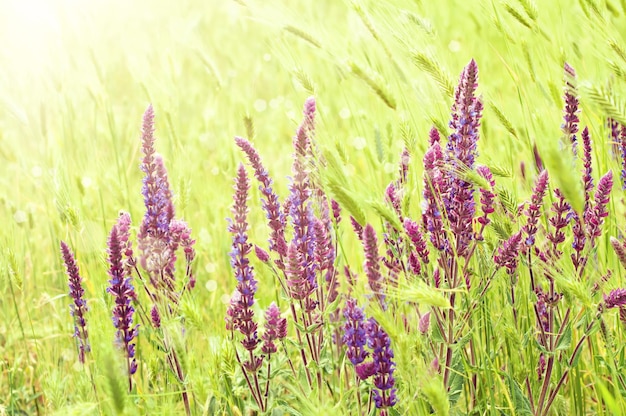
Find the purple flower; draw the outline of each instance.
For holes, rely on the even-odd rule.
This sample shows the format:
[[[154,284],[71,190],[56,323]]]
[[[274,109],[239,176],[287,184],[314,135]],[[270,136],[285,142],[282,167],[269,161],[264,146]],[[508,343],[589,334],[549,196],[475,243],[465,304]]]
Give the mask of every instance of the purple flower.
[[[370,288],[378,300],[383,310],[386,310],[386,306],[383,283],[383,278],[380,271],[380,259],[378,251],[378,242],[375,230],[369,223],[364,229],[363,236],[363,244],[365,255],[365,261],[364,268]]]
[[[422,315],[422,316],[419,321],[418,329],[422,334],[426,334],[428,331],[430,324],[430,312],[425,313],[427,314]]]
[[[372,359],[376,369],[373,382],[376,387],[374,391],[374,399],[376,407],[383,410],[394,406],[396,402],[395,389],[395,381],[393,374],[395,368],[394,355],[388,334],[381,328],[374,318],[370,318],[367,324],[367,343],[369,348],[372,349]]]
[[[428,264],[429,262],[429,251],[426,243],[417,223],[408,218],[404,218],[404,227],[405,231],[409,237],[415,249],[419,255],[423,263]]]
[[[317,307],[317,302],[311,298],[316,288],[308,278],[304,268],[302,266],[301,254],[293,241],[288,247],[287,262],[286,268],[285,270],[287,278],[287,285],[289,289],[289,294],[291,298],[299,301],[303,301],[305,310],[312,311]]]
[[[492,191],[495,186],[495,182],[492,174],[488,167],[480,165],[476,169],[477,173],[482,177],[487,180],[491,188],[487,189],[480,188],[480,192],[481,196],[480,201],[483,214],[479,219],[478,217],[478,222],[484,227],[490,223],[490,219],[487,217],[495,211],[494,206],[494,200],[496,195]]]
[[[455,94],[455,101],[452,107],[450,126],[454,131],[449,137],[447,147],[446,162],[453,167],[462,167],[473,168],[477,151],[477,142],[479,138],[479,129],[483,106],[481,100],[475,96],[478,78],[478,68],[473,58],[462,72]],[[472,222],[475,212],[475,205],[473,195],[474,191],[471,184],[458,177],[451,177],[449,187],[443,195],[443,200],[451,230],[455,237],[457,255],[464,256],[473,237]]]
[[[362,225],[358,223],[358,222],[354,217],[350,216],[350,220],[352,227],[358,238],[362,241],[363,239],[363,229]]]
[[[160,328],[161,326],[161,320],[159,312],[156,306],[157,305],[153,305],[151,309],[151,320],[154,327],[155,328]]]
[[[257,285],[248,257],[252,247],[248,240],[247,232],[248,228],[247,216],[248,212],[247,201],[248,197],[249,183],[244,166],[239,164],[235,186],[234,202],[232,210],[233,218],[229,223],[228,231],[232,234],[231,266],[238,282],[236,292],[231,302],[231,309],[227,318],[227,327],[238,330],[244,337],[242,344],[250,353],[250,359],[243,364],[249,371],[254,372],[260,367],[261,363],[256,360],[252,353],[260,342],[257,333],[257,324],[254,320],[254,312],[252,308]]]
[[[70,306],[70,311],[71,315],[74,319],[74,336],[78,339],[79,347],[78,359],[81,363],[85,364],[85,354],[91,350],[88,338],[87,323],[86,325],[85,314],[88,310],[87,304],[84,298],[84,290],[82,286],[82,279],[80,275],[78,266],[76,262],[74,254],[64,241],[60,242],[61,251],[68,278],[69,293],[74,302]]]
[[[144,114],[142,132],[142,151],[144,155],[140,169],[144,172],[142,192],[146,211],[138,235],[139,248],[142,253],[140,260],[143,267],[150,272],[152,279],[163,271],[170,262],[170,254],[168,236],[170,223],[174,216],[174,208],[171,200],[172,196],[166,170],[161,157],[157,155],[154,146],[155,141],[154,134],[154,111],[150,105]]]
[[[311,198],[312,193],[310,184],[308,160],[310,156],[311,139],[314,129],[315,101],[311,97],[305,102],[304,115],[304,120],[298,129],[293,139],[293,145],[295,152],[293,158],[292,172],[293,176],[288,200],[290,217],[293,225],[293,236],[292,243],[296,246],[300,263],[300,270],[308,280],[313,289],[317,288],[316,274],[314,256],[314,217]],[[289,262],[293,261],[293,256],[290,257]]]
[[[576,251],[573,253],[571,253],[572,262],[576,270],[582,270],[586,263],[587,259],[582,253],[585,247],[587,239],[583,224],[578,214],[573,210],[571,210],[570,213],[573,222],[572,231],[574,236],[572,244],[572,248]]]
[[[518,256],[521,246],[522,234],[519,232],[513,235],[498,248],[498,254],[494,256],[494,262],[500,267],[504,267],[507,269],[507,273],[513,274],[517,268],[518,262]]]
[[[622,168],[621,173],[622,186],[622,190],[626,190],[626,126],[620,125],[616,122],[614,122],[614,126],[612,123],[613,140],[615,141],[620,156]],[[614,134],[617,129],[619,132],[618,134]]]
[[[263,341],[263,344],[261,349],[264,354],[270,354],[275,353],[277,349],[274,343],[275,340],[282,339],[286,336],[286,319],[280,317],[280,311],[276,304],[273,301],[268,308],[265,315],[266,320],[265,327],[265,331],[262,337]]]
[[[576,147],[577,141],[576,134],[578,131],[578,124],[579,120],[578,116],[579,110],[579,102],[576,96],[576,88],[574,84],[576,76],[574,69],[569,64],[565,63],[564,68],[566,79],[566,83],[564,97],[565,102],[564,117],[564,122],[561,127],[567,141],[571,142],[573,154],[576,155]]]
[[[594,187],[592,175],[592,155],[591,138],[590,138],[588,129],[586,126],[582,133],[584,169],[583,173],[584,197],[585,202],[584,203],[583,218],[586,222],[589,216],[589,212],[591,208],[591,194]]]
[[[435,143],[439,143],[440,141],[440,135],[437,129],[433,126],[429,132],[429,146],[433,146]]]
[[[611,291],[608,295],[604,295],[604,304],[607,309],[609,309],[617,307],[621,308],[626,306],[626,289],[619,288]]]
[[[257,257],[260,261],[265,263],[269,261],[270,260],[270,256],[269,253],[260,247],[255,245],[255,253]]]
[[[439,251],[443,250],[447,241],[443,229],[443,224],[441,212],[442,201],[440,196],[447,190],[447,184],[446,179],[441,169],[443,161],[443,155],[439,143],[435,142],[425,153],[423,161],[425,169],[424,174],[424,189],[423,194],[424,200],[424,204],[422,216],[425,230],[430,234],[430,240]]]
[[[331,199],[331,206],[334,220],[336,225],[338,225],[341,221],[341,208],[338,202],[333,199],[332,201]]]
[[[565,241],[565,234],[562,230],[569,224],[571,217],[569,214],[571,210],[571,206],[565,199],[561,191],[558,188],[554,190],[554,194],[557,199],[552,205],[551,211],[555,214],[548,220],[554,229],[554,232],[548,234],[547,239],[552,242],[552,246],[551,253],[554,258],[559,258],[562,254],[562,253],[557,246]]]
[[[401,154],[399,172],[399,184],[404,184],[407,182],[409,166],[410,162],[410,154],[408,149],[405,146]]]
[[[610,241],[610,242],[614,250],[617,255],[620,262],[625,269],[626,267],[626,246],[621,242],[617,239],[611,236]]]
[[[367,333],[365,323],[365,315],[362,308],[358,307],[356,300],[351,298],[347,298],[343,313],[345,320],[343,327],[343,335],[342,340],[347,348],[347,357],[354,366],[357,366],[365,361],[369,354],[365,349],[367,341]]]
[[[129,238],[126,222],[127,216],[123,215],[118,218],[117,224],[113,226],[108,239],[108,256],[110,284],[107,290],[114,298],[115,304],[113,311],[113,324],[117,330],[116,334],[117,342],[123,349],[126,357],[129,382],[129,391],[132,391],[132,375],[136,372],[137,368],[135,357],[135,345],[133,341],[138,334],[138,325],[133,325],[133,316],[135,311],[131,301],[137,298],[132,283],[132,278],[125,264],[123,254]]]
[[[242,150],[246,155],[250,164],[254,170],[255,176],[260,183],[259,188],[262,195],[262,207],[266,214],[271,232],[269,241],[271,250],[276,251],[283,259],[287,254],[287,245],[284,234],[285,224],[285,216],[281,210],[281,206],[277,195],[272,187],[273,182],[267,170],[262,163],[259,154],[249,141],[240,137],[235,137],[235,142]],[[283,264],[282,261],[277,265],[282,269]]]
[[[543,170],[539,175],[536,182],[531,199],[531,202],[526,212],[528,219],[526,224],[522,229],[526,235],[525,246],[530,247],[534,245],[535,241],[535,235],[537,231],[538,222],[541,215],[541,208],[548,184],[549,179],[547,171]]]
[[[596,192],[594,197],[595,205],[591,208],[587,218],[584,218],[586,222],[586,230],[589,237],[590,244],[593,248],[595,239],[601,235],[601,230],[604,220],[608,215],[607,205],[608,205],[610,198],[610,194],[613,184],[612,170],[610,171],[600,178]]]

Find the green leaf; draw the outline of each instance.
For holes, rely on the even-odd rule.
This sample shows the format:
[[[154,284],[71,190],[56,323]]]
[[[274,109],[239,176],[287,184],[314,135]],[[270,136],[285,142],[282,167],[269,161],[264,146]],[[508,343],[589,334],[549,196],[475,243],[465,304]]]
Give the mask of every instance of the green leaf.
[[[556,351],[563,350],[567,350],[571,347],[572,336],[571,323],[567,325],[567,326],[563,332],[561,337],[560,337],[556,346]]]
[[[510,375],[505,373],[505,376],[507,380],[507,384],[509,388],[510,395],[514,406],[515,414],[522,415],[532,415],[530,403],[528,399],[523,392],[520,386]]]

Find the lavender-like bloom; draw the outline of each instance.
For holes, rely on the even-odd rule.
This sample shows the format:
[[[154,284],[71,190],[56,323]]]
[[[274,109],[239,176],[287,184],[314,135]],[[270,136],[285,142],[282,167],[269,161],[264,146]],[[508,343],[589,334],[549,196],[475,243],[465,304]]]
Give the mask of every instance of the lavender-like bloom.
[[[156,305],[153,305],[151,309],[151,320],[154,327],[155,328],[160,328],[161,326],[161,321],[160,314]]]
[[[496,195],[492,191],[495,186],[495,181],[491,172],[489,168],[481,165],[476,168],[477,173],[482,177],[487,180],[490,186],[490,189],[486,189],[480,188],[480,192],[481,196],[480,201],[483,214],[478,220],[478,221],[483,227],[489,224],[491,220],[487,217],[495,211],[494,206],[494,200]]]
[[[439,143],[440,141],[440,135],[438,130],[433,126],[429,132],[429,146],[433,146],[435,143]]]
[[[142,192],[146,211],[138,235],[139,248],[142,254],[140,258],[142,266],[150,273],[152,283],[156,285],[170,283],[157,281],[155,277],[165,270],[170,261],[169,236],[169,229],[170,223],[174,217],[174,208],[171,200],[172,196],[166,170],[161,157],[156,154],[154,146],[155,141],[154,134],[154,111],[150,105],[144,114],[142,132],[142,151],[144,155],[140,169],[144,172]],[[166,279],[172,276],[162,276]]]
[[[494,256],[494,262],[500,267],[505,267],[508,274],[513,274],[517,268],[518,264],[518,256],[521,246],[522,234],[519,232],[513,235],[498,248],[498,254]]]
[[[424,189],[423,193],[424,199],[424,206],[422,216],[425,230],[430,234],[430,240],[439,251],[443,250],[447,241],[443,229],[443,224],[441,210],[441,196],[445,190],[447,185],[441,167],[443,160],[443,155],[439,143],[435,142],[426,152],[423,160],[425,169],[424,176]]]
[[[571,259],[574,266],[576,270],[582,270],[586,263],[587,259],[582,253],[585,247],[587,241],[585,232],[582,221],[579,216],[574,210],[570,211],[573,223],[572,230],[574,237],[572,244],[572,248],[576,251],[573,253],[571,253]]]
[[[253,373],[257,371],[262,363],[260,359],[254,357],[253,352],[260,341],[257,334],[257,324],[254,320],[254,312],[252,308],[256,291],[257,283],[253,274],[253,269],[249,262],[248,256],[251,250],[252,246],[248,241],[247,231],[248,227],[247,217],[248,211],[247,203],[249,186],[249,182],[243,165],[239,165],[235,186],[234,204],[232,210],[233,218],[230,222],[228,229],[232,235],[231,266],[238,282],[237,287],[238,295],[234,296],[229,317],[227,317],[227,326],[240,332],[245,336],[242,342],[243,347],[250,352],[250,358],[243,363],[244,368]]]
[[[352,227],[358,238],[362,241],[363,239],[363,229],[362,225],[358,223],[358,222],[354,217],[350,216],[350,220]]]
[[[418,328],[420,332],[420,333],[425,334],[427,333],[430,325],[430,312],[425,313],[427,314],[422,315],[422,316],[419,321]]]
[[[584,201],[583,219],[588,222],[589,213],[591,209],[591,194],[594,187],[592,173],[592,153],[591,140],[588,129],[586,126],[582,133],[584,170],[583,171]]]
[[[455,101],[453,105],[450,126],[454,131],[449,137],[447,148],[447,162],[453,167],[466,167],[472,169],[475,161],[480,121],[483,106],[481,100],[475,96],[478,78],[478,68],[473,58],[462,72],[455,96]],[[450,228],[455,236],[456,244],[456,251],[461,257],[465,254],[473,237],[472,222],[475,212],[475,205],[473,195],[474,191],[472,185],[460,178],[451,178],[448,192],[444,196],[444,204],[450,224]]]
[[[569,224],[571,217],[569,213],[571,210],[571,206],[565,199],[561,191],[558,188],[554,190],[554,194],[557,199],[552,205],[551,211],[555,214],[549,219],[549,223],[554,227],[554,233],[548,233],[547,239],[552,242],[552,246],[551,253],[554,258],[559,258],[562,254],[562,253],[557,246],[565,241],[565,234],[562,230]]]
[[[342,339],[347,348],[347,357],[354,366],[357,366],[365,361],[369,354],[365,349],[367,341],[367,334],[365,322],[365,315],[362,308],[358,307],[356,300],[352,298],[348,298],[343,313],[345,320],[343,327],[343,335]]]
[[[550,329],[550,325],[547,307],[547,295],[537,287],[536,291],[537,299],[536,306],[538,318],[538,324],[540,325],[544,332],[548,333]]]
[[[611,131],[617,130],[617,126],[619,126],[619,134],[617,135],[614,134],[614,139],[617,144],[616,146],[619,151],[619,156],[620,154],[622,168],[620,177],[622,181],[622,190],[626,190],[626,126],[621,126],[615,121],[616,127]]]
[[[341,208],[338,202],[333,199],[332,201],[331,199],[331,207],[335,224],[338,225],[341,221],[342,217],[341,216]]]
[[[401,154],[399,169],[399,184],[401,185],[407,182],[409,166],[410,162],[410,154],[408,149],[405,146]]]
[[[401,201],[399,197],[395,182],[391,182],[387,187],[385,193],[385,198],[391,205],[402,222],[403,220],[401,205]]]
[[[327,285],[328,295],[328,301],[333,302],[336,298],[338,294],[337,289],[337,281],[335,277],[336,273],[334,265],[335,257],[335,249],[331,239],[330,232],[331,223],[326,207],[326,213],[321,216],[326,218],[326,225],[321,219],[314,219],[314,248],[316,267],[323,275]]]
[[[131,301],[137,298],[132,283],[132,279],[124,262],[123,253],[129,239],[128,231],[125,225],[125,216],[120,216],[117,224],[113,226],[108,239],[108,256],[110,285],[106,290],[114,297],[115,305],[113,311],[113,323],[117,331],[116,336],[118,344],[122,347],[126,356],[130,392],[132,388],[132,375],[136,372],[137,368],[135,357],[135,345],[133,341],[138,335],[138,325],[133,326],[133,316],[135,311]]]
[[[280,317],[280,310],[274,302],[272,302],[266,311],[265,318],[266,318],[265,331],[262,337],[263,341],[263,344],[261,349],[264,354],[271,354],[277,351],[274,341],[285,338],[286,334],[286,327],[287,323],[286,319]]]
[[[311,200],[311,189],[307,161],[309,157],[315,112],[315,101],[311,97],[305,102],[304,115],[304,120],[298,129],[293,139],[293,146],[295,151],[292,169],[293,178],[290,186],[289,205],[289,215],[293,224],[293,242],[297,249],[300,263],[300,268],[313,289],[317,288],[316,274],[314,256],[314,217]],[[293,261],[292,257],[287,261]]]
[[[525,242],[525,247],[530,247],[534,245],[535,241],[535,236],[540,215],[541,215],[540,211],[548,184],[549,177],[547,171],[543,170],[539,175],[536,182],[531,199],[531,202],[526,212],[528,219],[527,223],[523,228],[523,230],[527,236]]]
[[[617,255],[618,259],[623,267],[626,268],[626,248],[622,242],[621,242],[617,239],[613,237],[610,237],[610,242],[613,248]]]
[[[257,257],[260,261],[265,263],[269,261],[270,260],[270,256],[269,253],[260,247],[255,245],[255,253]]]
[[[593,247],[595,239],[601,235],[601,230],[604,220],[608,215],[607,205],[608,205],[610,198],[610,194],[613,184],[612,170],[610,171],[600,178],[596,192],[594,197],[595,205],[590,211],[587,218],[585,218],[586,224],[586,230],[589,237],[590,245]]]
[[[302,256],[294,241],[288,246],[287,262],[285,270],[287,278],[287,285],[289,289],[289,294],[291,298],[299,301],[303,301],[305,310],[312,311],[317,307],[317,303],[310,296],[315,292],[316,288],[308,278],[304,268],[302,266]]]
[[[578,124],[579,120],[578,116],[579,110],[579,101],[576,95],[576,88],[574,84],[576,76],[574,69],[569,64],[565,63],[564,68],[566,79],[566,83],[564,97],[565,102],[564,117],[564,122],[561,127],[567,141],[571,143],[573,154],[577,154],[576,146],[577,142],[576,134],[578,131]]]
[[[429,262],[429,251],[425,240],[421,232],[420,232],[418,224],[409,218],[404,218],[404,228],[412,243],[414,248],[419,255],[423,263],[428,264]]]
[[[365,228],[363,234],[363,243],[365,255],[365,262],[364,267],[370,288],[378,300],[383,310],[386,310],[386,306],[383,283],[383,278],[380,271],[380,259],[378,251],[378,242],[375,230],[369,223]]]
[[[604,304],[607,309],[609,309],[617,307],[621,308],[626,306],[626,289],[619,288],[611,291],[608,295],[604,295]]]
[[[546,362],[545,357],[543,353],[541,353],[539,359],[537,368],[538,380],[540,381],[542,378],[546,368]]]
[[[88,338],[87,323],[86,325],[85,314],[88,310],[87,304],[84,298],[84,290],[82,286],[82,279],[80,275],[78,266],[76,262],[74,254],[64,241],[60,242],[61,251],[68,278],[69,293],[74,302],[70,306],[70,311],[71,315],[74,319],[74,335],[78,340],[78,354],[79,362],[85,364],[85,354],[91,350]]]
[[[394,389],[395,381],[393,374],[395,369],[394,354],[391,345],[390,339],[388,335],[373,318],[370,318],[367,324],[367,331],[368,347],[372,349],[372,358],[376,371],[374,375],[374,384],[377,388],[374,392],[374,399],[376,407],[382,409],[380,415],[387,415],[386,408],[393,407],[396,403],[395,387]]]
[[[242,150],[246,155],[250,164],[254,170],[255,177],[260,182],[259,189],[262,195],[262,207],[266,214],[269,224],[270,229],[272,230],[269,241],[270,246],[270,250],[276,251],[281,257],[287,256],[287,245],[284,234],[285,225],[286,221],[280,205],[279,199],[272,186],[273,182],[267,170],[262,163],[259,154],[249,141],[240,137],[235,137],[235,142]],[[278,266],[282,268],[282,261]]]

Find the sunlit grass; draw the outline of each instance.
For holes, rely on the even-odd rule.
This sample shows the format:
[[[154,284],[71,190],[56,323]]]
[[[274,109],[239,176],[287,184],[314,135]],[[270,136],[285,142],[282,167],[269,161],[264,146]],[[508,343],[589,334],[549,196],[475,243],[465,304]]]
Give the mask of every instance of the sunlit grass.
[[[535,176],[532,149],[535,143],[549,168],[552,182],[580,199],[579,169],[561,158],[564,147],[561,141],[563,66],[565,60],[577,70],[582,97],[582,125],[589,125],[594,147],[594,178],[612,168],[617,182],[621,167],[612,157],[605,120],[608,103],[626,121],[621,99],[626,75],[623,32],[626,9],[623,1],[582,0],[578,2],[488,1],[467,2],[443,1],[191,1],[3,1],[0,5],[0,161],[1,264],[0,339],[0,413],[17,414],[113,414],[123,408],[130,414],[178,414],[183,408],[175,391],[149,391],[150,380],[140,380],[140,390],[126,398],[123,375],[116,368],[104,252],[106,237],[120,210],[129,211],[136,225],[142,215],[139,127],[142,113],[150,102],[155,107],[158,147],[166,160],[178,213],[189,223],[197,240],[195,267],[199,285],[185,309],[189,346],[187,367],[197,415],[244,407],[245,383],[229,387],[238,370],[222,320],[234,283],[229,263],[230,237],[226,230],[236,165],[244,160],[231,139],[254,128],[253,142],[265,160],[280,195],[286,195],[292,153],[291,142],[305,98],[315,94],[319,111],[317,141],[323,154],[340,165],[341,175],[330,168],[319,175],[342,186],[360,206],[366,219],[377,226],[381,221],[371,201],[381,201],[386,184],[395,179],[399,154],[405,143],[414,155],[410,173],[410,208],[417,218],[421,211],[422,159],[431,125],[446,129],[456,76],[472,57],[480,66],[480,88],[486,107],[479,146],[480,162],[504,173],[497,181],[515,203],[527,200]],[[86,281],[93,354],[87,370],[77,364],[66,279],[58,251],[59,238],[68,241],[75,250]],[[602,397],[606,404],[605,414],[624,410],[623,393],[593,370],[606,365],[601,374],[621,372],[613,363],[594,362],[572,373],[570,401],[558,398],[561,412]],[[414,340],[397,331],[398,378],[405,377],[404,399],[437,396],[427,369],[411,355]],[[605,237],[598,247],[598,270],[613,269],[611,287],[624,286],[624,274]],[[615,186],[606,236],[625,232],[623,191]],[[358,271],[363,261],[361,248],[345,223],[344,256]],[[275,297],[270,272],[258,266],[259,292],[265,306]],[[251,234],[258,243],[267,240],[262,212],[253,205]],[[505,332],[500,347],[514,349],[519,335]],[[624,339],[617,317],[607,323],[617,333],[616,341]],[[423,401],[403,408],[408,412],[429,411]],[[316,409],[317,402],[299,396],[302,409]],[[481,319],[488,319],[495,312],[486,305],[479,310]],[[509,391],[503,378],[493,379],[499,391]],[[503,364],[490,355],[492,373]],[[506,292],[504,281],[495,281],[494,288]],[[259,193],[253,185],[252,203],[257,204]],[[517,296],[532,296],[526,289]]]

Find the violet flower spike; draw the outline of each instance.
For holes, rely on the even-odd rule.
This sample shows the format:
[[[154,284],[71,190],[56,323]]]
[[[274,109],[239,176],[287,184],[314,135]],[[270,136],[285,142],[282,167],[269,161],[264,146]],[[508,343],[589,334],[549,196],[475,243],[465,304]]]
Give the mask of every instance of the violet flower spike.
[[[380,271],[380,258],[378,250],[378,242],[375,230],[369,223],[364,229],[363,236],[363,244],[365,255],[365,261],[364,268],[370,288],[376,297],[382,309],[386,311],[387,307],[385,301],[383,278]]]
[[[433,126],[429,132],[429,146],[433,146],[435,143],[439,143],[440,141],[440,135],[438,130]]]
[[[158,280],[165,270],[170,262],[171,252],[169,248],[169,226],[174,216],[174,210],[167,172],[160,156],[156,154],[154,146],[155,141],[154,134],[154,111],[150,105],[143,116],[142,137],[142,151],[144,155],[140,169],[144,172],[142,191],[146,211],[137,236],[139,249],[141,253],[140,261],[142,266],[150,273],[151,282],[156,286],[166,283]]]
[[[286,319],[280,317],[280,310],[274,302],[272,302],[266,311],[265,318],[266,318],[265,331],[262,337],[263,343],[261,350],[264,354],[271,354],[276,353],[277,349],[274,341],[284,338],[286,335]]]
[[[535,235],[537,231],[538,222],[541,215],[541,208],[548,184],[549,179],[547,171],[543,170],[537,178],[531,199],[531,202],[526,212],[528,219],[526,224],[522,229],[526,235],[525,244],[526,247],[524,251],[528,248],[533,246],[535,242]]]
[[[575,84],[576,74],[573,68],[568,64],[564,63],[565,78],[566,76],[564,98],[565,102],[564,115],[564,122],[561,127],[566,139],[571,144],[574,157],[577,153],[577,148],[576,150],[577,140],[576,134],[578,131],[578,127],[579,119],[578,115],[579,111],[579,101],[576,95],[576,88]]]
[[[571,206],[565,199],[561,191],[558,188],[554,190],[554,196],[558,199],[552,205],[551,211],[555,213],[549,220],[550,225],[554,228],[554,232],[548,234],[547,236],[548,240],[552,242],[552,247],[550,253],[554,258],[560,258],[562,251],[557,247],[565,241],[565,234],[562,230],[569,224],[572,216],[569,214],[571,210]]]
[[[591,140],[588,129],[586,126],[582,133],[584,170],[583,171],[584,202],[583,218],[587,223],[591,207],[591,194],[594,187],[592,173],[592,153]]]
[[[341,208],[339,204],[336,200],[332,199],[331,202],[331,207],[335,224],[336,225],[338,225],[341,221],[342,217],[341,216]]]
[[[626,306],[626,289],[620,288],[611,291],[608,295],[604,295],[604,304],[607,309],[616,308],[616,307],[621,308]]]
[[[624,244],[614,237],[610,237],[610,242],[622,266],[626,269],[626,247]]]
[[[343,334],[342,340],[347,348],[346,356],[355,367],[364,362],[369,354],[365,349],[367,341],[367,333],[365,323],[365,315],[363,309],[358,306],[356,300],[352,298],[347,298],[345,306],[343,310],[343,315],[345,319],[344,325],[342,326]]]
[[[441,169],[443,161],[443,155],[438,142],[435,142],[426,152],[423,160],[425,169],[424,174],[424,184],[423,197],[424,197],[422,218],[425,230],[430,234],[430,240],[439,251],[444,250],[446,245],[447,240],[444,233],[441,209],[442,202],[441,195],[447,190],[447,182]]]
[[[479,129],[483,106],[481,100],[475,96],[478,78],[478,68],[473,58],[462,73],[455,95],[455,102],[452,107],[450,126],[454,131],[448,138],[446,162],[454,168],[463,166],[472,169],[477,155],[477,144],[479,137]],[[458,177],[450,177],[450,187],[443,196],[443,200],[451,230],[455,236],[456,252],[461,256],[465,255],[470,243],[473,238],[472,223],[475,214],[474,191],[471,184]]]
[[[479,190],[481,195],[480,199],[481,207],[483,214],[479,219],[478,217],[478,222],[484,227],[488,225],[491,221],[488,216],[494,212],[495,212],[494,205],[494,200],[496,196],[492,191],[495,186],[495,181],[489,167],[481,165],[476,168],[477,173],[482,177],[487,180],[491,188],[487,189],[480,188]]]
[[[79,363],[85,364],[85,356],[91,349],[88,338],[88,333],[85,315],[88,310],[87,304],[84,298],[84,290],[82,286],[82,279],[80,275],[78,266],[73,253],[66,243],[62,241],[60,243],[61,251],[68,278],[69,294],[73,300],[73,304],[70,305],[70,313],[74,320],[74,336],[78,341],[78,353]]]
[[[607,207],[610,200],[610,194],[613,184],[612,170],[603,175],[599,180],[595,195],[594,197],[595,205],[590,211],[587,218],[585,218],[586,224],[586,230],[589,237],[590,246],[594,246],[595,239],[601,235],[601,228],[604,222],[604,219],[609,215]]]
[[[376,388],[374,391],[374,401],[377,408],[381,410],[381,415],[387,415],[386,409],[393,407],[396,403],[396,396],[395,381],[393,374],[395,368],[394,355],[389,336],[376,321],[373,317],[367,323],[368,347],[373,350],[372,357],[376,369],[373,382]]]
[[[409,237],[415,249],[419,255],[423,263],[428,264],[429,262],[429,251],[425,240],[421,232],[417,223],[408,218],[404,218],[404,227],[405,231]]]
[[[259,189],[262,195],[262,207],[266,214],[271,232],[269,241],[270,245],[270,250],[276,251],[281,257],[286,257],[287,253],[287,244],[285,240],[284,231],[286,222],[284,214],[281,210],[281,206],[277,195],[273,189],[273,182],[267,170],[262,163],[259,154],[249,141],[240,137],[235,137],[235,142],[242,150],[245,153],[249,163],[252,167],[256,178],[260,184]]]
[[[135,343],[132,341],[137,337],[139,325],[133,325],[134,309],[131,301],[137,298],[132,283],[132,277],[128,272],[123,259],[123,252],[125,244],[128,241],[129,237],[124,226],[124,216],[121,216],[111,230],[108,241],[108,260],[109,266],[110,286],[106,289],[114,298],[115,304],[113,311],[113,325],[117,329],[116,336],[118,344],[123,348],[126,358],[129,381],[129,391],[132,391],[132,375],[137,371],[137,365],[135,357]]]
[[[251,251],[252,246],[248,241],[247,231],[248,227],[247,217],[248,211],[247,203],[249,187],[250,187],[244,166],[240,164],[237,173],[233,209],[232,207],[233,218],[230,222],[228,230],[232,235],[231,265],[238,283],[237,288],[238,296],[233,296],[234,301],[230,312],[232,316],[231,328],[235,328],[245,336],[241,343],[246,350],[250,352],[250,357],[243,364],[245,369],[253,373],[257,371],[261,365],[261,360],[257,359],[253,353],[260,341],[257,334],[257,324],[254,320],[254,312],[252,308],[255,301],[254,297],[256,292],[257,284],[253,274],[253,270],[248,257]]]
[[[498,253],[494,257],[494,263],[500,267],[505,267],[508,274],[512,275],[516,271],[518,264],[518,257],[521,246],[522,237],[522,233],[518,232],[512,236],[502,244],[502,246],[498,248]]]
[[[619,150],[619,154],[621,161],[622,170],[620,175],[622,183],[622,190],[626,190],[626,126],[621,125],[619,129],[619,133],[617,141],[617,147]]]

